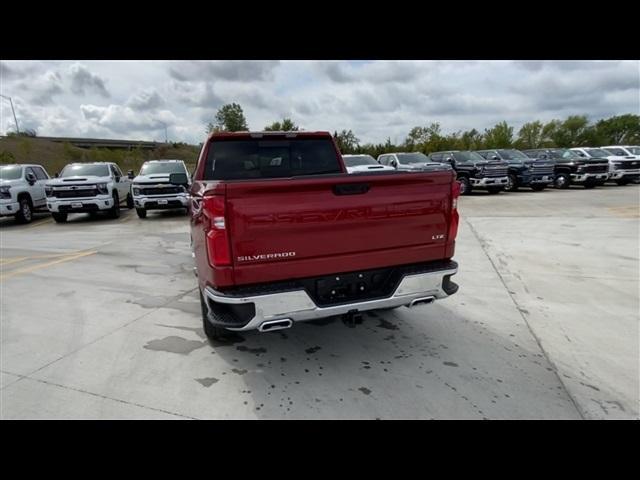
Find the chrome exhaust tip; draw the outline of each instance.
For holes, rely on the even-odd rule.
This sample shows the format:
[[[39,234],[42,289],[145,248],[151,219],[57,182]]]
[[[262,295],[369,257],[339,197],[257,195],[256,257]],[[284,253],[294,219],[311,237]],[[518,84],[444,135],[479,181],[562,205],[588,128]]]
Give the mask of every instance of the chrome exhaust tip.
[[[409,308],[412,308],[418,305],[423,304],[429,304],[434,302],[436,297],[432,296],[428,296],[430,297],[424,297],[415,299],[409,304]]]
[[[293,323],[291,319],[282,319],[278,320],[268,321],[262,323],[257,329],[261,332],[265,332],[278,330],[290,328]]]

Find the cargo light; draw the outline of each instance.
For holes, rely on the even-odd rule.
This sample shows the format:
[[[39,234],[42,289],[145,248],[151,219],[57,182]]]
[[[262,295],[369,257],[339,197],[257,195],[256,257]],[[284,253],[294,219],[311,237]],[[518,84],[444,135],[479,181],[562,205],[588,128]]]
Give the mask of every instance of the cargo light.
[[[209,228],[206,234],[207,240],[207,250],[209,262],[212,267],[231,265],[231,260],[229,238],[225,220],[225,199],[223,196],[213,195],[203,197],[203,212],[209,222]]]

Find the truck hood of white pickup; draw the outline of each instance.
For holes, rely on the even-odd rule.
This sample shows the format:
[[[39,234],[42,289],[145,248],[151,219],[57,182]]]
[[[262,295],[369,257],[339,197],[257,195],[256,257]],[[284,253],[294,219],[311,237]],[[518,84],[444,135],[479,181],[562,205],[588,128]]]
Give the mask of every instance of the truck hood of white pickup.
[[[382,165],[358,165],[356,166],[346,166],[348,173],[366,172],[385,171],[395,171],[395,169],[391,167]]]
[[[133,183],[160,183],[169,181],[169,174],[153,174],[151,175],[138,175],[133,179]]]
[[[88,184],[103,183],[108,183],[112,181],[111,177],[93,176],[70,176],[68,177],[58,178],[50,180],[47,185],[53,186],[76,185]]]

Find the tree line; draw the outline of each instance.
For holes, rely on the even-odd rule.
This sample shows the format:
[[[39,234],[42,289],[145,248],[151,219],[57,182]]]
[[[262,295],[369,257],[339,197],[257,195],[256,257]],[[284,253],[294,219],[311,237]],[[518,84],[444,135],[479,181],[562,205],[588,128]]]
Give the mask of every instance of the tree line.
[[[550,147],[559,147],[564,148],[621,144],[640,145],[640,115],[626,114],[602,119],[592,123],[583,115],[572,115],[563,120],[554,120],[544,123],[538,120],[526,123],[517,131],[505,121],[499,123],[481,132],[475,129],[444,134],[438,122],[423,126],[416,126],[411,129],[402,143],[395,145],[389,137],[384,143],[361,143],[352,130],[335,131],[333,135],[342,153],[368,154],[374,156],[395,151],[418,151],[427,153],[444,150],[475,150],[487,148],[505,148],[528,149]],[[244,131],[249,130],[247,121],[241,106],[235,102],[221,107],[215,115],[214,122],[207,125],[207,132],[218,131]],[[288,117],[264,127],[263,131],[298,131],[299,127]]]

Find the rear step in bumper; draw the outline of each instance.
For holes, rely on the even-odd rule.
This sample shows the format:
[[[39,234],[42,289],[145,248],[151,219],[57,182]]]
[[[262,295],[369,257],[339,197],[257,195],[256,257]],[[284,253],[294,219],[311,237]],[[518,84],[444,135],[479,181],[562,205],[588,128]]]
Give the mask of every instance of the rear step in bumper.
[[[402,279],[394,293],[389,297],[324,307],[318,307],[304,289],[261,295],[242,297],[229,297],[209,287],[205,288],[204,293],[210,301],[225,304],[244,304],[253,303],[255,307],[255,316],[243,327],[222,326],[233,331],[244,331],[257,329],[261,331],[267,331],[290,327],[295,322],[312,320],[350,313],[401,306],[415,306],[430,303],[437,299],[443,299],[457,292],[459,286],[448,278],[457,273],[457,264],[452,263],[455,267],[436,271],[407,275]]]

